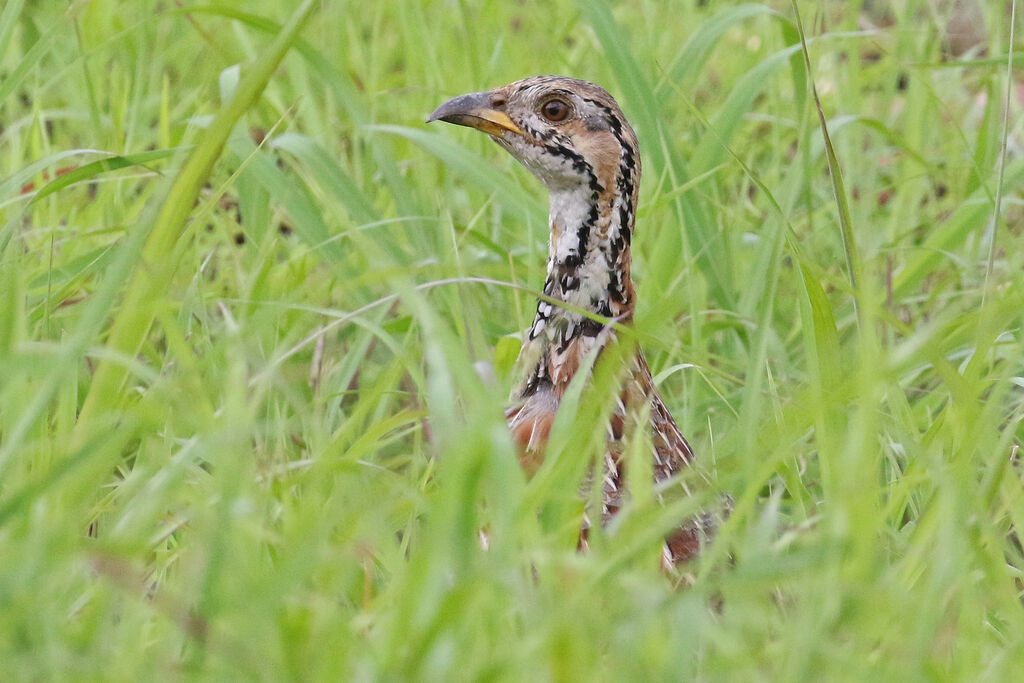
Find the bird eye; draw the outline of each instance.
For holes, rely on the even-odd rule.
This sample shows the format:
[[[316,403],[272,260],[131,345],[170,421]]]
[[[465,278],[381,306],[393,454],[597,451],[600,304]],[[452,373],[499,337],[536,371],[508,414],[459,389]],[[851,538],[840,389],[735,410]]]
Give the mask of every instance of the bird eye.
[[[563,101],[558,99],[550,99],[541,106],[540,111],[543,116],[550,121],[554,122],[558,122],[566,119],[570,111],[569,105]]]

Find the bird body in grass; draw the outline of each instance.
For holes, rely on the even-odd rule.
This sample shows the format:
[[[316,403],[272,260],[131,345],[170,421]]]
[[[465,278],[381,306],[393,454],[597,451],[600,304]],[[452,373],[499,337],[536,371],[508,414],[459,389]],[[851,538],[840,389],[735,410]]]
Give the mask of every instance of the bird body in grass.
[[[639,190],[641,167],[637,138],[614,99],[602,87],[578,79],[540,75],[489,91],[462,95],[443,104],[428,118],[466,126],[486,132],[539,179],[549,191],[549,253],[543,294],[520,354],[521,364],[530,369],[514,392],[507,419],[524,468],[530,473],[537,469],[562,398],[576,372],[617,338],[612,323],[628,325],[633,319],[636,297],[631,275],[631,247]],[[641,418],[649,422],[655,481],[669,480],[694,459],[693,451],[663,402],[642,352],[637,349],[626,370],[615,409],[609,417],[602,480],[602,521],[608,521],[623,505],[625,477],[624,444]],[[666,539],[664,563],[673,566],[696,555],[711,526],[707,516],[688,522]],[[586,544],[586,529],[580,543]]]

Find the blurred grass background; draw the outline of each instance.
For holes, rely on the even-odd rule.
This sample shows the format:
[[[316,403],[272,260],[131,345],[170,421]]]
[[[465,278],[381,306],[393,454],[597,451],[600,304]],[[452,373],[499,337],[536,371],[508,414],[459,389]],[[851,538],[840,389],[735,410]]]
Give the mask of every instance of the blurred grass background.
[[[1010,3],[933,0],[800,2],[811,70],[845,186],[837,203],[792,5],[663,0],[552,2],[279,2],[225,3],[7,0],[0,18],[0,663],[8,680],[288,679],[737,680],[1013,680],[1024,667],[1020,528],[1024,501],[1016,449],[1024,433],[1022,85],[1011,39]],[[634,256],[640,306],[636,332],[668,403],[713,482],[692,499],[657,506],[642,494],[585,556],[575,553],[581,444],[602,431],[599,397],[583,395],[563,412],[546,468],[528,483],[520,473],[501,418],[521,329],[528,325],[546,259],[546,200],[538,183],[482,135],[422,121],[444,99],[544,72],[598,81],[617,97],[640,136],[645,168]],[[678,581],[657,571],[660,533],[726,491],[737,505],[717,544]],[[496,383],[479,379],[480,364],[494,368]],[[490,550],[480,549],[478,529],[489,529]],[[843,247],[844,220],[857,248]]]

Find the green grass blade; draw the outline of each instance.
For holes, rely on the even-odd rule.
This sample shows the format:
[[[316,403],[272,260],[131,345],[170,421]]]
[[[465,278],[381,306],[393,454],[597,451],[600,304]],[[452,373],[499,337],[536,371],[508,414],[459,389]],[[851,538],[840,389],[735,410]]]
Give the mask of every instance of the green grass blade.
[[[713,50],[731,28],[749,19],[760,16],[778,16],[776,11],[765,5],[743,4],[735,7],[724,8],[702,23],[701,30],[692,33],[668,69],[668,81],[684,87],[690,87],[708,60]],[[667,96],[669,92],[664,88],[659,88],[661,94]]]
[[[25,53],[15,69],[0,82],[0,105],[4,102],[22,83],[29,75],[34,67],[45,57],[59,37],[67,30],[65,26],[55,25],[36,41],[34,45]],[[7,19],[8,12],[12,7],[16,8],[19,3],[15,2],[5,7],[4,15],[0,19]],[[9,24],[5,27],[8,33],[11,29]],[[13,23],[13,16],[8,20]]]
[[[5,5],[2,13],[0,13],[0,45],[4,46],[8,45],[25,0],[10,0]]]
[[[120,156],[114,156],[89,163],[63,174],[45,185],[34,195],[32,202],[36,202],[56,192],[73,184],[94,178],[109,171],[138,166],[151,170],[147,165],[149,162],[173,156],[185,150],[187,148],[171,148]]]
[[[380,216],[373,207],[372,203],[353,180],[341,170],[322,144],[306,136],[293,133],[285,133],[274,138],[270,143],[271,149],[280,149],[296,156],[306,165],[312,176],[317,178],[342,204],[349,213],[350,218],[357,223],[370,223],[380,220]]]
[[[367,126],[368,131],[398,135],[416,143],[472,182],[485,192],[501,194],[503,201],[503,206],[512,214],[535,224],[546,225],[547,210],[537,193],[529,193],[512,184],[505,175],[495,169],[493,165],[452,142],[446,135],[399,126],[387,125]]]
[[[289,49],[316,5],[315,0],[306,0],[295,11],[286,25],[240,82],[234,96],[217,115],[178,175],[155,221],[142,253],[145,266],[134,273],[126,299],[111,329],[107,344],[112,351],[132,355],[138,350],[153,320],[152,303],[162,288],[165,276],[173,270],[173,265],[163,261],[178,239],[200,189],[205,182],[237,121],[256,102],[274,71]],[[80,413],[77,430],[85,430],[94,414],[100,414],[107,406],[119,404],[126,374],[123,367],[104,361],[97,369]]]
[[[1013,1],[1011,5],[1011,14],[1009,26],[1008,49],[1006,72],[1006,85],[1003,99],[1004,105],[1002,128],[1000,139],[1000,151],[996,176],[995,197],[990,229],[987,236],[989,247],[985,272],[985,289],[989,288],[996,259],[998,230],[1001,213],[1008,139],[1009,114],[1011,106],[1013,91],[1013,63],[1015,26],[1017,2]]]
[[[654,91],[630,50],[628,41],[622,40],[625,30],[617,24],[608,5],[603,1],[581,1],[579,7],[597,35],[621,90],[624,106],[640,138],[647,160],[648,174],[659,177],[664,169],[670,165],[675,184],[680,185],[687,183],[691,177],[686,165],[678,155],[665,152],[674,148],[671,134],[664,131],[656,116],[659,109]],[[713,297],[728,309],[734,302],[734,293],[730,267],[726,260],[729,251],[720,247],[720,241],[697,198],[692,193],[680,197],[674,202],[677,220],[686,231],[698,264],[709,284]],[[674,251],[667,248],[662,254]],[[668,278],[656,278],[663,281]]]
[[[326,223],[303,180],[287,174],[278,167],[273,156],[260,151],[246,138],[237,137],[228,141],[228,147],[236,162],[247,164],[246,169],[261,185],[275,201],[285,208],[296,232],[308,246],[322,248],[326,259],[336,262],[343,258],[342,251],[338,245],[330,241],[332,236]]]
[[[806,38],[796,1],[793,0],[792,5],[800,38],[800,48],[804,58],[807,76],[810,80],[812,95],[818,115],[834,197],[838,211],[840,231],[848,273],[852,288],[856,291],[858,287],[860,265],[847,195],[840,165],[831,141],[825,116],[814,80]]]
[[[940,224],[930,229],[918,253],[914,254],[894,278],[893,291],[895,296],[902,297],[919,287],[938,266],[972,234],[983,230],[986,220],[991,214],[992,206],[987,189],[981,188],[972,195],[964,199],[954,212]],[[1024,162],[1018,161],[1008,164],[1002,184],[1006,188],[1017,188],[1024,182]]]

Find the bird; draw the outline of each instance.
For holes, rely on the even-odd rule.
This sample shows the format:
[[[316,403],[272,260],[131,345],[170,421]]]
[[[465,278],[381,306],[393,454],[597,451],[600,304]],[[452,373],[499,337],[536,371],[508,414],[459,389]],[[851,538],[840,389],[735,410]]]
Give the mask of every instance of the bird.
[[[481,130],[522,164],[546,187],[549,195],[549,249],[543,293],[520,352],[520,365],[528,369],[513,391],[506,418],[524,470],[531,476],[543,461],[545,445],[563,397],[577,372],[618,338],[615,326],[632,324],[637,296],[631,276],[631,252],[641,175],[641,161],[637,137],[614,98],[604,88],[587,81],[561,76],[534,76],[487,91],[465,94],[444,102],[427,118]],[[673,478],[694,461],[694,452],[659,394],[643,352],[638,346],[624,367],[621,388],[608,422],[601,480],[602,524],[608,524],[627,500],[624,449],[641,420],[648,423],[655,483]],[[661,562],[666,568],[678,566],[697,556],[712,534],[715,524],[708,513],[687,521],[665,539]],[[590,521],[583,520],[579,546],[586,548]]]

